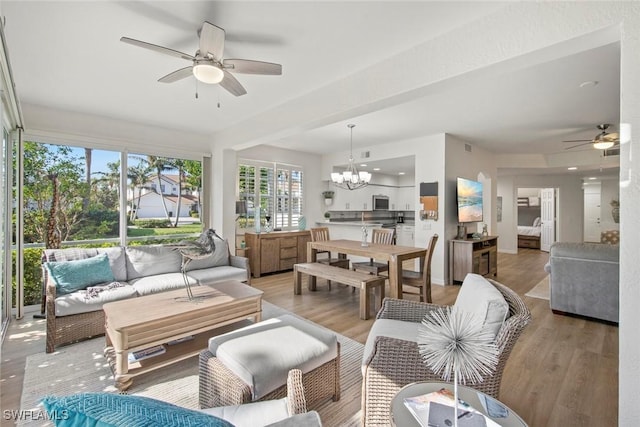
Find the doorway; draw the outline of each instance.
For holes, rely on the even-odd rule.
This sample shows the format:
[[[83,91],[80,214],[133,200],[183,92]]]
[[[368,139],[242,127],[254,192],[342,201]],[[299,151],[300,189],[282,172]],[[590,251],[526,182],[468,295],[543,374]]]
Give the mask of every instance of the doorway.
[[[517,228],[518,248],[524,248],[539,249],[546,252],[550,251],[550,246],[555,242],[557,233],[556,228],[556,200],[558,192],[555,188],[521,187],[523,188],[517,188]]]

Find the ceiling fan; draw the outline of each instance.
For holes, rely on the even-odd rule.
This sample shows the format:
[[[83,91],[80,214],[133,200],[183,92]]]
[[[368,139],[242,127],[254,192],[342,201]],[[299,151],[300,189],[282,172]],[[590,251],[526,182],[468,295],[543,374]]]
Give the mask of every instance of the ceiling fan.
[[[581,142],[583,143],[568,147],[564,149],[572,149],[584,145],[593,144],[593,148],[605,150],[610,148],[615,145],[619,144],[619,133],[611,133],[605,132],[611,124],[600,124],[596,127],[602,132],[598,134],[592,139],[590,140],[581,139],[583,140],[567,140],[562,142]]]
[[[198,81],[210,84],[219,84],[233,95],[240,96],[247,93],[245,89],[231,73],[269,75],[282,75],[282,68],[280,64],[244,59],[223,59],[225,36],[224,29],[205,21],[198,32],[199,38],[199,49],[192,55],[161,46],[126,37],[121,37],[120,41],[161,53],[184,59],[193,62],[190,66],[184,67],[166,75],[158,80],[159,82],[170,83],[183,79],[193,74]]]

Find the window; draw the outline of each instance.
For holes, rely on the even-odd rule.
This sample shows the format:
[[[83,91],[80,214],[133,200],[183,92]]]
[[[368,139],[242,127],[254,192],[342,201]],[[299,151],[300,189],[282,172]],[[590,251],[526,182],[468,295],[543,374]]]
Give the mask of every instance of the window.
[[[274,227],[284,229],[292,229],[296,228],[303,209],[303,171],[298,167],[279,164],[271,164],[249,161],[241,161],[238,168],[238,188],[239,200],[246,200],[247,210],[247,217],[239,219],[239,227],[253,228],[256,214],[256,208],[260,208],[260,217],[263,224],[266,216],[269,216]]]
[[[80,244],[90,246],[116,245],[126,242],[158,243],[193,238],[202,232],[200,195],[201,189],[202,161],[146,155],[132,155],[123,156],[121,152],[26,141],[24,145],[24,184],[22,190],[24,197],[24,234],[22,238],[25,244],[24,304],[39,304],[41,299],[41,281],[40,254],[44,247],[55,248]],[[160,195],[152,190],[152,186],[165,179],[168,174],[175,183],[176,193]],[[126,189],[120,179],[123,175],[127,177]],[[119,235],[125,228],[126,236]]]

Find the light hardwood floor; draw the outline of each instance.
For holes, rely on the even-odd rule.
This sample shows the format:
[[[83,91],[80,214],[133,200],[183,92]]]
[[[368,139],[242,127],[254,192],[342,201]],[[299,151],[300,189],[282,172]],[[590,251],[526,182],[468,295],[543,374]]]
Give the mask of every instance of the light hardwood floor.
[[[575,317],[555,315],[550,311],[548,301],[523,296],[546,275],[543,269],[549,255],[537,250],[521,249],[518,255],[499,253],[498,258],[498,274],[496,279],[521,295],[532,313],[533,319],[514,348],[503,377],[500,399],[520,415],[531,426],[594,426],[617,425],[618,399],[618,327],[611,325]],[[251,284],[265,292],[264,299],[364,344],[373,320],[360,320],[358,316],[358,293],[352,293],[351,288],[334,284],[328,292],[324,281],[318,280],[318,292],[310,293],[303,284],[303,295],[293,296],[292,272],[254,278]],[[19,409],[25,358],[30,354],[44,351],[44,320],[35,320],[29,315],[19,322],[13,321],[2,349],[1,384],[2,409]],[[444,286],[433,285],[433,301],[438,304],[453,304],[460,286]],[[3,418],[2,425],[12,425]]]

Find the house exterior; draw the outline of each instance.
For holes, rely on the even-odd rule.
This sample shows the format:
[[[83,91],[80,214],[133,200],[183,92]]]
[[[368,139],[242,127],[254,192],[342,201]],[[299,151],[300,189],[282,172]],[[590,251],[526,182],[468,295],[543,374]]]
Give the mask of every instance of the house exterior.
[[[127,205],[130,213],[131,208],[135,210],[135,218],[139,219],[156,218],[165,218],[166,216],[164,207],[162,203],[161,194],[164,195],[165,203],[170,217],[175,217],[178,210],[179,179],[178,175],[168,174],[162,174],[160,181],[155,175],[144,184],[135,188],[128,187],[127,192]],[[182,195],[180,202],[180,208],[179,217],[191,217],[194,212],[200,217],[200,209],[199,192],[186,188],[183,182]]]

